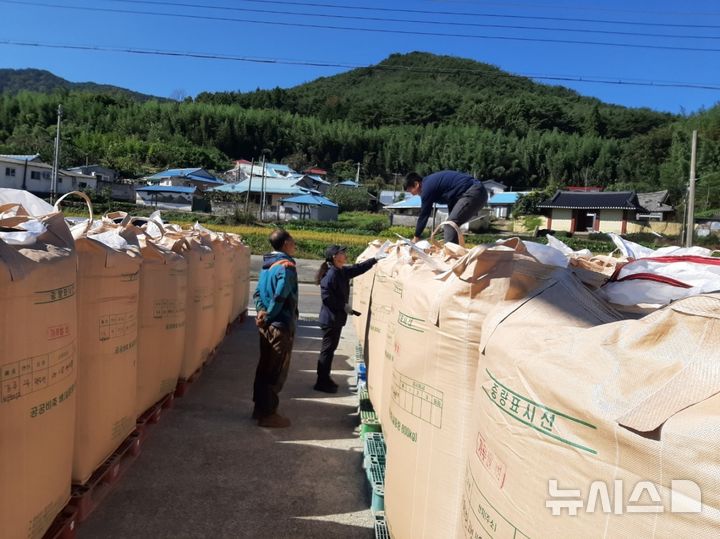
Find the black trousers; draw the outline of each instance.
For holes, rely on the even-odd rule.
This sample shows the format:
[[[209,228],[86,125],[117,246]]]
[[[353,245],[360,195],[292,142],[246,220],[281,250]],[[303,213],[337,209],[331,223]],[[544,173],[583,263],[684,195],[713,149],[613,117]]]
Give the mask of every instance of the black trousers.
[[[260,356],[255,375],[253,398],[255,405],[255,412],[258,417],[264,417],[276,413],[279,403],[279,394],[287,378],[295,333],[289,329],[268,326],[259,329],[260,345]]]
[[[317,371],[318,381],[325,381],[329,379],[334,355],[338,345],[342,331],[342,326],[337,327],[329,326],[320,326],[323,332],[323,336],[320,355],[318,360]]]
[[[484,206],[487,201],[488,197],[487,193],[481,181],[467,190],[457,201],[450,212],[447,220],[453,222],[459,226],[467,222]],[[444,241],[456,243],[458,242],[457,232],[450,226],[444,225]]]

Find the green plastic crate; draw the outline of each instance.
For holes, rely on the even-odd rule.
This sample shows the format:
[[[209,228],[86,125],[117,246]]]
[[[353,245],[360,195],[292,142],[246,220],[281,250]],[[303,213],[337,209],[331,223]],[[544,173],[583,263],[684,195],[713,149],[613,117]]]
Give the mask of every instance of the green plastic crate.
[[[386,448],[383,434],[380,432],[370,432],[366,434],[364,442],[364,456],[386,456]]]
[[[384,482],[385,466],[372,466],[366,470],[371,491],[371,510],[375,513],[380,511],[384,511]]]
[[[375,523],[374,527],[375,533],[375,539],[390,539],[389,530],[383,513],[375,514]]]

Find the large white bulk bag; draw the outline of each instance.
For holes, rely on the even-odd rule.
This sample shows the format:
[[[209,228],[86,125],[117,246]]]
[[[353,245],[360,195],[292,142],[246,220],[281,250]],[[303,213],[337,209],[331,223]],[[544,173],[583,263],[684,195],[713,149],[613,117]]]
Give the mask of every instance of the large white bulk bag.
[[[479,347],[482,323],[496,303],[526,295],[544,282],[554,268],[539,263],[525,252],[524,246],[516,239],[499,245],[476,247],[457,260],[449,260],[450,270],[438,272],[442,265],[433,260],[417,262],[400,270],[398,277],[402,284],[402,298],[397,304],[397,323],[394,336],[392,371],[384,374],[392,379],[389,412],[390,424],[384,429],[388,450],[385,486],[385,509],[392,536],[397,539],[453,537],[457,534],[463,486],[465,448],[469,442],[472,398],[479,361]]]
[[[182,254],[188,263],[187,278],[187,298],[185,304],[185,336],[183,358],[180,374],[180,378],[189,379],[203,364],[212,350],[211,344],[214,319],[214,304],[213,281],[215,273],[215,264],[214,255],[211,248],[202,244],[200,238],[183,232],[167,232],[158,242],[176,252]]]
[[[0,480],[0,533],[1,537],[37,539],[43,536],[70,496],[76,401],[77,349],[78,329],[76,315],[76,254],[73,239],[62,215],[43,201],[26,192],[12,189],[0,189],[0,325]]]
[[[186,307],[188,283],[188,262],[183,256],[162,245],[157,241],[161,238],[153,238],[147,235],[147,227],[143,230],[137,229],[143,261],[140,276],[137,385],[137,402],[136,409],[138,417],[154,404],[166,395],[174,391],[181,371],[185,347]],[[165,233],[158,222],[161,234]]]
[[[577,293],[570,297],[558,288],[508,308],[504,306],[484,326],[482,368],[477,377],[473,437],[475,445],[467,454],[462,537],[585,537],[589,538],[642,537],[717,537],[720,526],[720,498],[718,457],[720,443],[720,298],[717,294],[685,298],[640,319],[609,322],[591,306],[594,299]]]
[[[80,329],[78,344],[77,412],[73,469],[73,480],[78,483],[85,483],[91,475],[134,430],[136,421],[137,356],[139,280],[142,259],[136,235],[125,226],[89,220],[72,228],[78,255],[78,322]],[[56,207],[62,202],[66,195],[58,200]]]

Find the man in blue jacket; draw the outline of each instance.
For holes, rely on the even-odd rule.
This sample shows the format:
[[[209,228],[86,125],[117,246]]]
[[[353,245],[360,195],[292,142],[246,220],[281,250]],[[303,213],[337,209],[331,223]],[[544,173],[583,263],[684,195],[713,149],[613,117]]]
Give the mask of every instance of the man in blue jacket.
[[[414,195],[420,195],[422,203],[413,241],[419,241],[430,217],[434,203],[444,203],[448,205],[449,214],[447,220],[453,222],[459,226],[469,221],[487,203],[487,193],[482,182],[465,173],[447,170],[443,170],[429,175],[424,178],[413,171],[406,176],[404,186],[406,191]],[[458,239],[457,234],[454,228],[446,225],[444,229],[444,241],[457,243]]]
[[[255,403],[253,416],[261,427],[282,428],[290,426],[290,420],[278,414],[279,394],[287,377],[298,316],[298,289],[296,263],[292,257],[296,251],[295,241],[287,231],[278,228],[270,236],[269,240],[273,249],[271,253],[264,255],[263,264],[254,296],[257,312],[256,324],[259,330],[260,340],[260,356],[255,376],[253,399]]]

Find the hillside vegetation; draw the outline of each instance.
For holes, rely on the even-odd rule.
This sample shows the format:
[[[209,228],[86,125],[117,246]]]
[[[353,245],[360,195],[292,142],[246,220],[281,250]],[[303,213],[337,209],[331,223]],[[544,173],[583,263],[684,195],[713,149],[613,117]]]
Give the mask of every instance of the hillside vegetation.
[[[31,91],[33,82],[0,94],[0,153],[39,153],[50,162],[58,102],[65,110],[61,164],[67,166],[90,162],[111,166],[132,177],[169,166],[199,166],[218,171],[231,167],[231,159],[264,156],[299,168],[316,164],[341,177],[351,173],[354,162],[362,162],[362,176],[373,189],[392,181],[392,173],[416,170],[422,174],[445,167],[468,171],[483,179],[498,179],[515,189],[552,188],[564,185],[595,185],[642,190],[670,189],[676,203],[682,197],[688,174],[691,129],[700,130],[698,205],[699,210],[720,208],[720,139],[720,107],[687,117],[610,105],[561,87],[539,84],[475,61],[421,53],[394,55],[374,67],[358,69],[288,89],[261,90],[247,93],[204,93],[182,102],[150,100],[119,92],[80,90],[63,86],[44,92]],[[0,72],[0,88],[6,88],[7,69]]]

